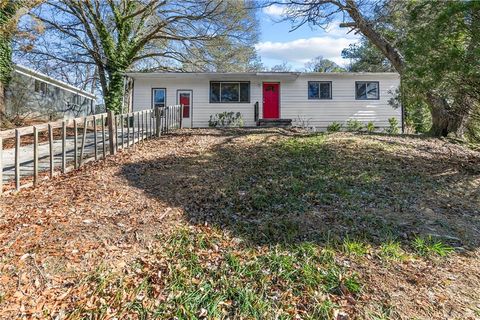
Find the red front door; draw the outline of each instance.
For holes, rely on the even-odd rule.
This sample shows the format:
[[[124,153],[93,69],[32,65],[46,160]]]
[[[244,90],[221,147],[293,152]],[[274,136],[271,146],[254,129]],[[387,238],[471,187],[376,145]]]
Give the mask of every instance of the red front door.
[[[278,119],[280,116],[279,107],[279,103],[280,93],[279,95],[280,83],[263,83],[263,119]]]

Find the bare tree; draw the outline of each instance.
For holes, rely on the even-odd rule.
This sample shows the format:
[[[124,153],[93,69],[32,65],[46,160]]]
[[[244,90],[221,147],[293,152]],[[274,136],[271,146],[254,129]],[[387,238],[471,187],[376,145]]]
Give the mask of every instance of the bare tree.
[[[124,72],[131,69],[156,70],[168,70],[181,68],[181,63],[187,60],[191,52],[196,51],[212,41],[222,39],[241,40],[245,35],[245,16],[246,4],[240,7],[237,1],[229,0],[188,0],[171,2],[163,0],[49,0],[35,11],[34,15],[46,25],[46,36],[39,40],[29,54],[39,56],[52,61],[77,65],[95,66],[106,107],[117,112],[121,110],[124,81]]]
[[[338,65],[334,62],[328,59],[326,59],[321,56],[317,56],[310,61],[305,64],[305,68],[307,71],[314,72],[345,72],[346,70]]]

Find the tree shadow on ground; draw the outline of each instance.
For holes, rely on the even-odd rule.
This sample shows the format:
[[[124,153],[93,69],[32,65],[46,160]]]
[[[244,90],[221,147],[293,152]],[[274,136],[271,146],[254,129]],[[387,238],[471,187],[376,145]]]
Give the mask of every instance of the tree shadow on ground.
[[[375,136],[338,135],[330,136],[320,134],[302,135],[287,132],[219,130],[218,141],[205,151],[165,156],[146,161],[127,164],[120,171],[129,184],[145,191],[148,195],[173,207],[182,207],[186,218],[192,224],[209,224],[227,230],[251,244],[290,244],[303,241],[311,241],[321,244],[346,238],[360,239],[375,246],[394,239],[407,244],[415,237],[435,236],[454,246],[474,250],[480,243],[480,193],[478,187],[480,160],[476,157],[457,157],[451,153],[429,153],[400,143],[393,138],[390,144]],[[207,134],[200,131],[192,135]]]

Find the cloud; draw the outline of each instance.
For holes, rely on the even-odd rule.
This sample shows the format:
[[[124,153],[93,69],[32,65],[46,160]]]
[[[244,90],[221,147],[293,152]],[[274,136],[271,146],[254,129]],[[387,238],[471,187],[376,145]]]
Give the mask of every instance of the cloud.
[[[282,16],[285,12],[285,8],[282,6],[274,4],[271,5],[266,7],[265,6],[262,10],[264,14],[274,17],[278,17]]]
[[[322,56],[335,62],[341,64],[345,63],[341,57],[341,51],[350,44],[355,42],[358,40],[347,37],[338,37],[325,36],[321,37],[314,37],[303,39],[298,39],[286,42],[272,42],[268,41],[258,43],[255,47],[262,58],[268,59],[272,59],[280,61],[286,61],[295,65],[302,65],[317,56]]]

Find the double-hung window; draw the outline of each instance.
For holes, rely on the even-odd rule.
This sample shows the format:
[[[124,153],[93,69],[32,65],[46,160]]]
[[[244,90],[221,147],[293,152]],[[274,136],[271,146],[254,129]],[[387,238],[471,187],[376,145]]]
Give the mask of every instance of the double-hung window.
[[[379,82],[377,81],[358,81],[356,82],[355,83],[355,90],[356,100],[378,100],[380,95],[379,90]]]
[[[35,79],[34,84],[35,88],[35,92],[41,93],[42,94],[46,94],[48,90],[48,84],[40,80]]]
[[[165,107],[166,105],[166,89],[164,88],[155,88],[153,89],[152,90],[152,104],[153,108],[160,107]]]
[[[308,84],[308,99],[311,100],[328,99],[332,99],[332,82],[328,81],[309,81]]]
[[[244,81],[237,82],[233,81],[211,81],[210,84],[210,103],[250,103],[250,82]]]

